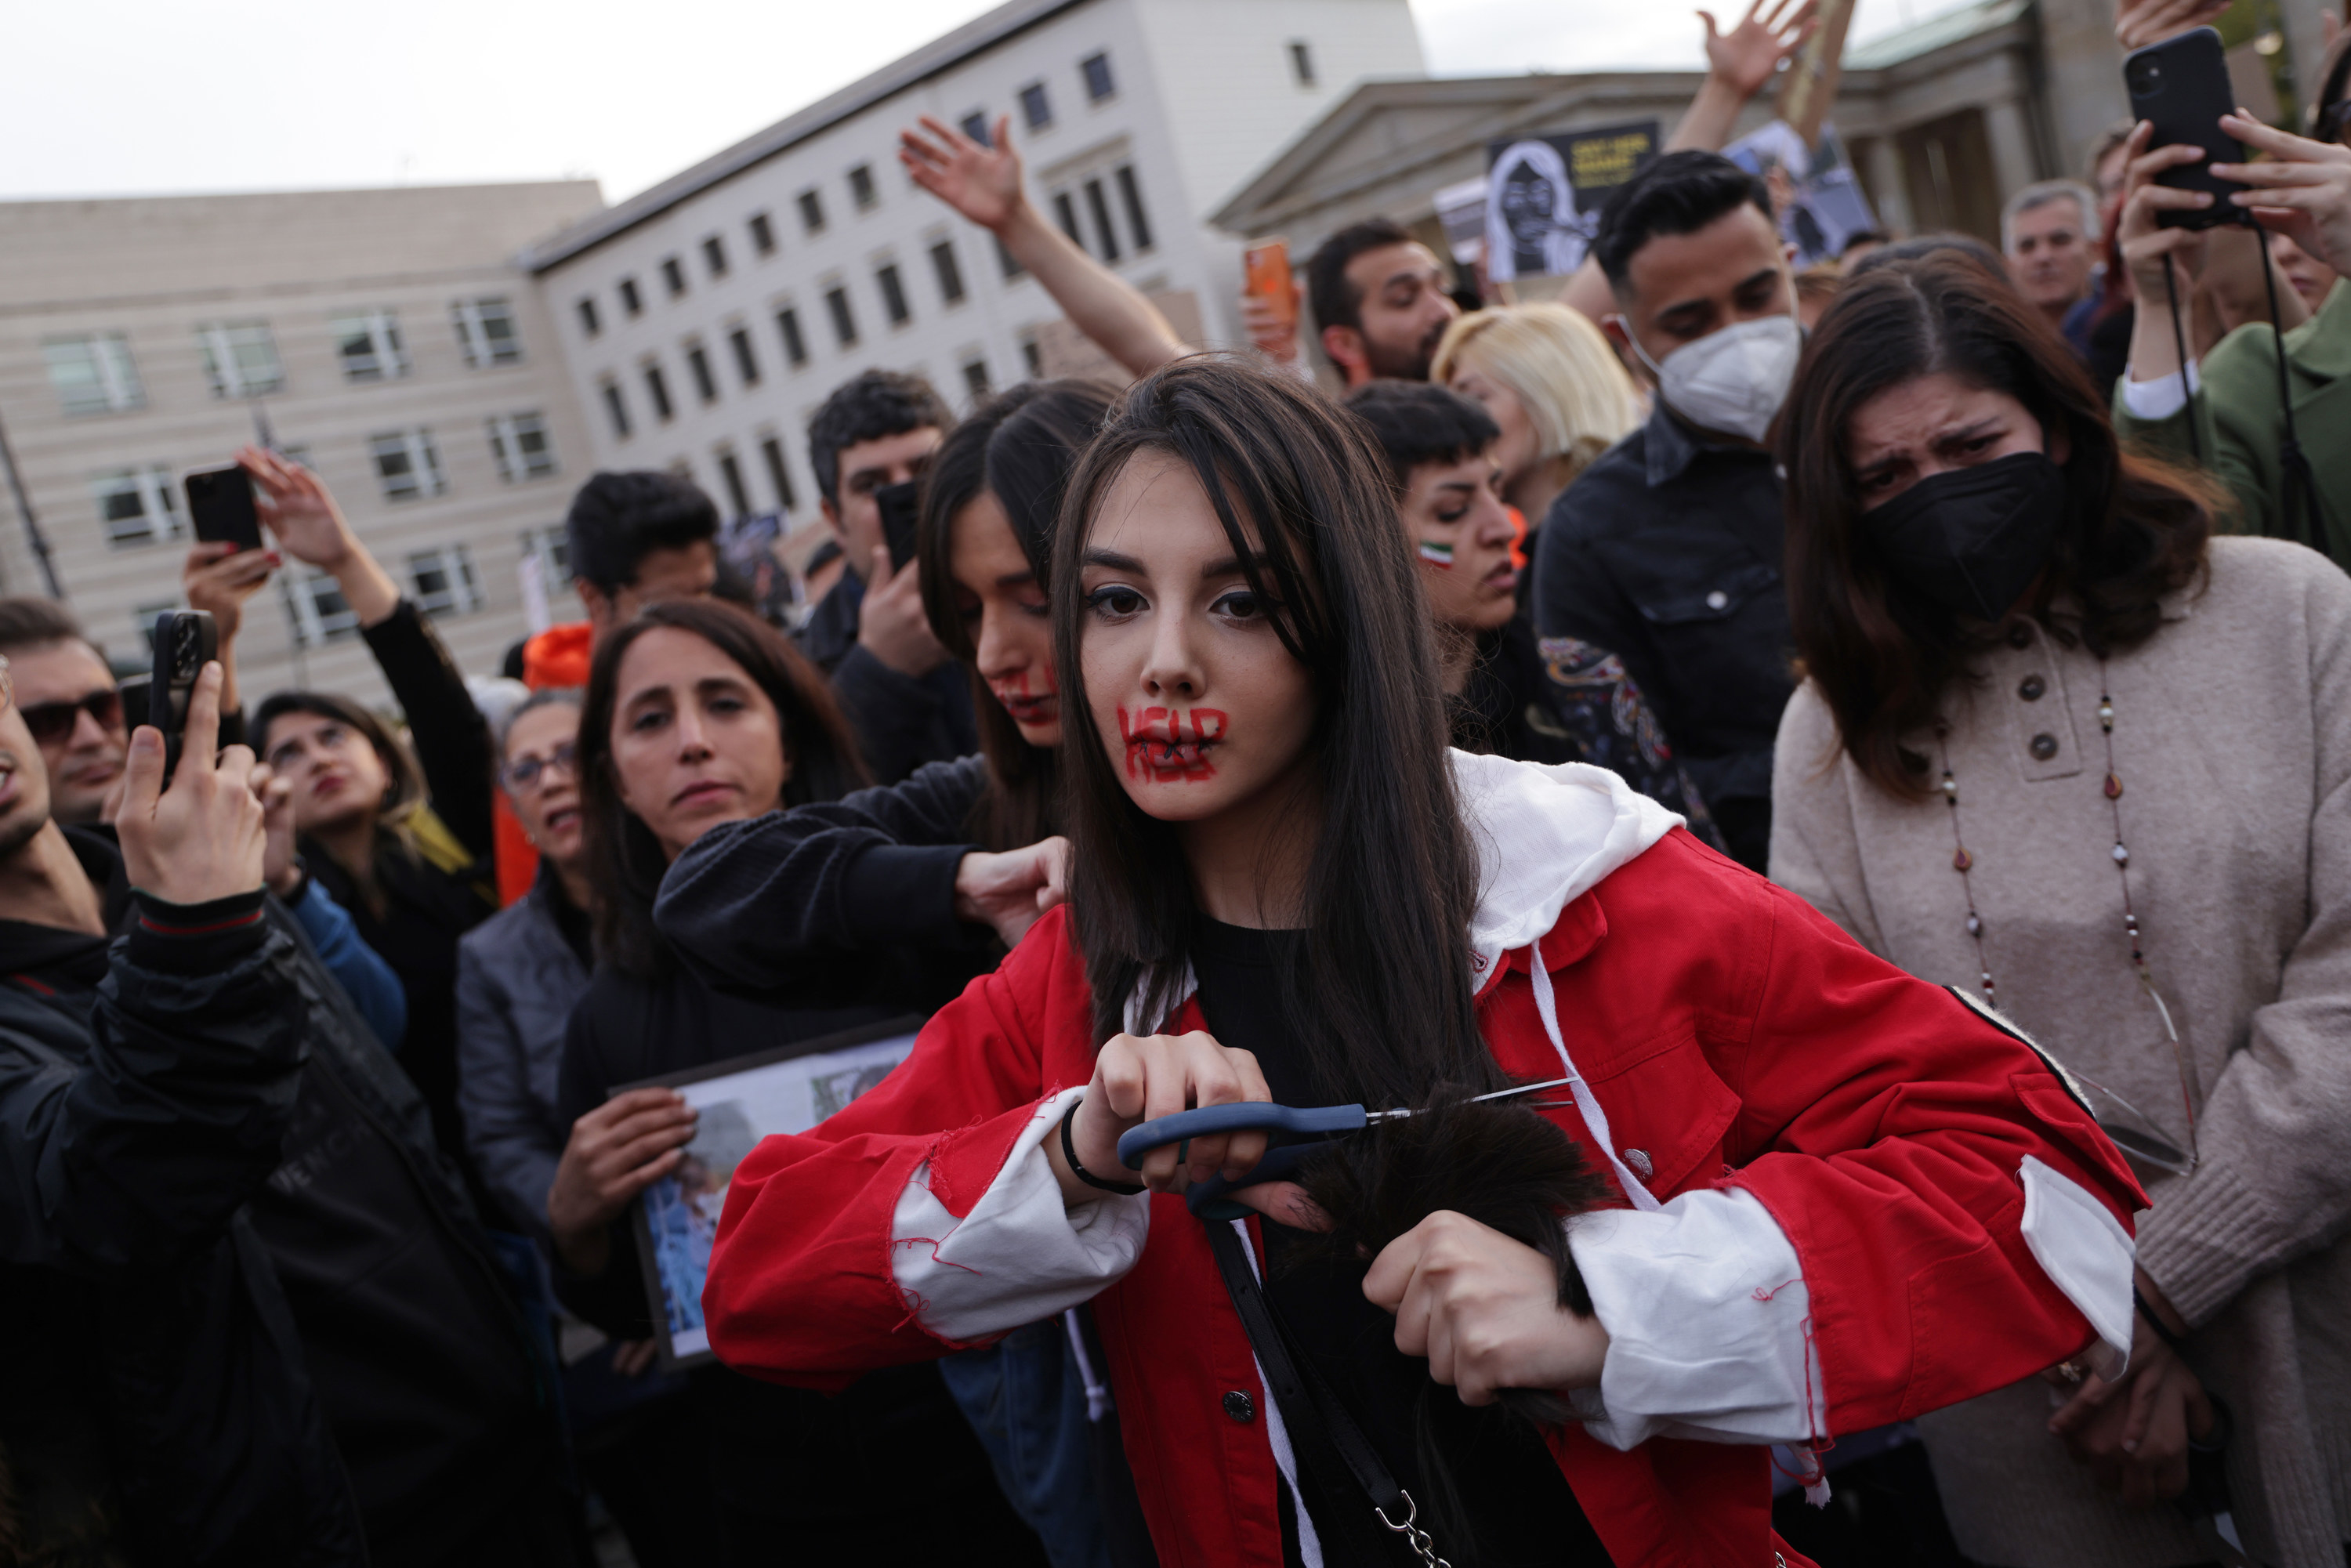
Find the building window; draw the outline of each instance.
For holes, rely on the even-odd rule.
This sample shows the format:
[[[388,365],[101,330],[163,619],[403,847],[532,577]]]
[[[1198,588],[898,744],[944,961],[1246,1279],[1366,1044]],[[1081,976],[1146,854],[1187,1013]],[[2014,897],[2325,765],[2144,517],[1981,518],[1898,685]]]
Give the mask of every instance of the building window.
[[[811,235],[820,233],[825,228],[825,220],[820,191],[812,188],[799,193],[797,202],[805,233]]]
[[[617,290],[626,313],[631,319],[642,314],[643,305],[638,285],[633,277],[624,277],[618,282]]]
[[[1084,182],[1083,189],[1089,211],[1099,237],[1100,254],[1107,263],[1120,260],[1121,252],[1113,225],[1108,203],[1101,180],[1091,178]]]
[[[370,446],[383,497],[390,502],[440,496],[448,486],[428,429],[419,427],[377,434],[370,439]]]
[[[394,311],[379,309],[336,318],[331,326],[345,379],[350,382],[371,382],[406,376],[410,368]]]
[[[794,368],[804,366],[810,358],[795,308],[786,308],[778,311],[776,318],[788,361]]]
[[[761,377],[753,344],[747,329],[737,328],[730,330],[728,339],[742,382],[746,387],[757,385]]]
[[[137,605],[132,609],[130,619],[135,643],[141,646],[152,646],[152,638],[155,621],[163,614],[179,612],[186,608],[184,599],[171,599]]]
[[[701,246],[708,276],[714,279],[724,277],[728,269],[722,238],[715,235],[705,237]]]
[[[488,298],[457,302],[452,305],[452,319],[466,365],[473,370],[521,362],[523,357],[513,313],[505,298]]]
[[[1041,352],[1038,340],[1032,337],[1021,340],[1020,348],[1028,376],[1033,379],[1042,375]]]
[[[466,613],[482,608],[486,601],[466,545],[455,542],[434,549],[412,552],[407,556],[413,599],[419,609],[430,614]]]
[[[486,424],[491,451],[501,479],[509,483],[547,476],[556,473],[556,464],[541,413],[531,412],[489,418]]]
[[[1015,280],[1025,275],[1026,268],[1006,246],[998,235],[993,238],[1002,277],[1008,282]]]
[[[685,358],[694,384],[701,401],[705,404],[713,402],[718,398],[718,387],[705,349],[698,343],[692,343],[685,349]]]
[[[197,332],[205,374],[215,396],[225,398],[262,395],[280,391],[284,383],[282,369],[270,330],[265,322],[250,321],[214,323],[198,327]]]
[[[121,333],[100,333],[49,340],[43,345],[52,382],[68,415],[133,410],[144,406],[143,389],[128,349],[127,340]]]
[[[1071,242],[1084,249],[1084,241],[1079,227],[1075,206],[1070,194],[1066,191],[1054,193],[1051,200],[1058,225]]]
[[[899,271],[895,264],[886,264],[876,270],[876,281],[882,294],[887,315],[893,325],[905,326],[910,318],[910,310]]]
[[[761,452],[781,508],[789,511],[796,507],[796,499],[781,443],[778,437],[768,437],[761,442]]]
[[[870,165],[861,164],[848,170],[848,183],[853,204],[859,211],[871,210],[877,203],[877,193]]]
[[[360,630],[355,612],[350,609],[333,577],[315,568],[301,565],[294,570],[278,574],[284,605],[297,644],[308,646],[356,637]]]
[[[824,297],[840,347],[846,349],[857,343],[857,333],[850,301],[844,287],[836,286],[827,291]]]
[[[1050,125],[1052,118],[1045,84],[1040,81],[1019,89],[1019,98],[1026,128],[1032,131],[1041,130]]]
[[[762,256],[769,256],[777,249],[769,214],[761,212],[752,214],[748,219],[747,225],[756,253]]]
[[[125,468],[100,474],[91,480],[93,495],[110,545],[122,549],[180,537],[183,530],[178,507],[177,489],[171,471],[159,464],[141,468]]]
[[[965,289],[952,242],[943,241],[931,247],[930,254],[942,298],[946,304],[955,304],[963,300]]]
[[[597,305],[592,298],[583,297],[576,302],[579,318],[585,335],[592,340],[601,334],[601,324]]]
[[[745,484],[739,463],[734,451],[722,449],[716,455],[722,480],[732,508],[731,516],[737,517],[748,517],[753,509]]]
[[[968,393],[975,403],[984,400],[990,391],[988,372],[984,359],[976,358],[962,365],[961,370]]]
[[[1114,169],[1113,175],[1129,225],[1130,233],[1134,247],[1139,251],[1150,249],[1154,243],[1152,228],[1140,193],[1138,181],[1132,164],[1123,164]]]
[[[960,122],[961,129],[967,137],[983,147],[992,147],[988,123],[984,110],[974,110],[966,116]]]
[[[1113,95],[1115,88],[1107,52],[1099,52],[1081,60],[1080,68],[1086,90],[1092,101],[1100,102]]]
[[[669,298],[674,298],[683,295],[687,287],[681,260],[674,255],[661,260],[660,270]]]
[[[674,410],[664,373],[658,365],[647,365],[643,373],[648,395],[657,418],[665,423],[674,418]]]
[[[632,432],[622,390],[616,382],[606,381],[601,385],[602,398],[615,437],[625,440]]]
[[[1311,88],[1317,83],[1310,43],[1303,40],[1291,40],[1286,46],[1293,78],[1298,86]]]

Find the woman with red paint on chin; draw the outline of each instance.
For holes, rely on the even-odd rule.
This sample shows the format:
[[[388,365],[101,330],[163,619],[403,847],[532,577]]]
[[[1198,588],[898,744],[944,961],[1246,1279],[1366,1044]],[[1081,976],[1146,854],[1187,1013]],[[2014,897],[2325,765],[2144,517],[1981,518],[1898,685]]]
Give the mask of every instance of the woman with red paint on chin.
[[[1117,1137],[1151,1116],[1234,1101],[1416,1106],[1440,1084],[1489,1088],[1572,1076],[1573,1102],[1549,1112],[1608,1174],[1624,1205],[1574,1220],[1568,1239],[1595,1312],[1562,1311],[1549,1259],[1458,1215],[1437,1213],[1364,1264],[1302,1257],[1295,1188],[1247,1188],[1261,1218],[1239,1223],[1276,1315],[1407,1492],[1423,1485],[1409,1411],[1431,1379],[1460,1394],[1426,1403],[1458,1489],[1453,1536],[1431,1548],[1494,1563],[1771,1563],[1769,1442],[1806,1443],[1906,1417],[2085,1353],[2114,1362],[2131,1333],[2129,1216],[2141,1197],[2111,1146],[2036,1052],[1963,1001],[1872,957],[1798,901],[1697,844],[1673,817],[1603,770],[1448,754],[1432,636],[1392,497],[1361,429],[1286,378],[1217,359],[1193,359],[1138,384],[1074,473],[1052,567],[1056,668],[1062,673],[1071,898],[927,1028],[886,1082],[809,1134],[768,1139],[736,1172],[704,1301],[714,1346],[732,1366],[780,1383],[836,1387],[867,1368],[935,1358],[1091,1299],[1104,1339],[1128,1454],[1163,1563],[1373,1563],[1406,1548],[1374,1527],[1349,1476],[1301,1469],[1209,1244],[1177,1194],[1186,1183],[1253,1166],[1262,1134],[1198,1138],[1122,1167]],[[1576,1419],[1539,1430],[1493,1407],[1498,1388],[1563,1391]],[[1171,711],[1130,776],[1119,709]]]

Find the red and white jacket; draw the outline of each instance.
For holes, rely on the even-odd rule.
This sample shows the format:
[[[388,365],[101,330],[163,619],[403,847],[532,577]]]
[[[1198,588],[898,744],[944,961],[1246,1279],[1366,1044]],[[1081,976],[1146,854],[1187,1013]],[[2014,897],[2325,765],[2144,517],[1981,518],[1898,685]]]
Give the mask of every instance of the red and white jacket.
[[[2130,1216],[2146,1201],[2118,1155],[2043,1056],[1968,1002],[1873,957],[1802,901],[1704,848],[1669,814],[1604,770],[1452,754],[1482,864],[1482,903],[1471,930],[1481,1031],[1499,1065],[1525,1080],[1576,1074],[1575,1106],[1548,1113],[1609,1167],[1626,1205],[1570,1221],[1570,1245],[1611,1339],[1602,1380],[1551,1446],[1586,1514],[1618,1564],[1771,1565],[1769,1449],[1892,1423],[2005,1385],[2085,1350],[2116,1368],[2132,1338]],[[779,1382],[838,1388],[866,1369],[942,1355],[1091,1299],[1108,1355],[1126,1450],[1161,1561],[1171,1568],[1280,1567],[1275,1471],[1291,1469],[1288,1443],[1199,1223],[1175,1197],[1139,1195],[1066,1207],[1041,1146],[1092,1074],[1090,994],[1063,908],[1041,919],[1003,965],[933,1018],[910,1057],[883,1084],[808,1134],[768,1138],[734,1174],[704,1295],[712,1345],[730,1366]],[[1235,1421],[1222,1400],[1243,1390],[1266,1420]],[[1163,1028],[1202,1027],[1188,998]]]

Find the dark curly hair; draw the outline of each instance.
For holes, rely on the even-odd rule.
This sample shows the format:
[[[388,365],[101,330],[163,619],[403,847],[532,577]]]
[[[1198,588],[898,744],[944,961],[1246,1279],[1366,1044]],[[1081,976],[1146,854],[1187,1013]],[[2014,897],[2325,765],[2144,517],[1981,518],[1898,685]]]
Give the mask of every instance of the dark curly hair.
[[[2071,349],[2001,275],[1960,250],[1945,249],[1858,268],[1813,331],[1779,425],[1776,454],[1785,471],[1785,554],[1792,620],[1802,672],[1816,682],[1835,720],[1841,746],[1870,780],[1898,797],[1922,798],[1930,787],[1920,759],[1905,755],[1898,737],[1931,725],[1988,632],[1905,586],[1886,571],[1863,523],[1849,451],[1853,419],[1872,399],[1898,385],[1938,372],[2013,397],[2040,423],[2052,451],[2065,441],[2066,517],[2028,612],[2057,638],[2078,641],[2101,656],[2144,643],[2160,625],[2160,600],[2199,579],[2212,521],[2210,491],[2195,477],[2120,447],[2105,407]]]
[[[810,461],[821,496],[835,505],[839,504],[839,453],[851,446],[931,426],[946,432],[956,423],[952,413],[927,379],[912,373],[876,369],[865,371],[831,392],[810,421],[808,430]]]

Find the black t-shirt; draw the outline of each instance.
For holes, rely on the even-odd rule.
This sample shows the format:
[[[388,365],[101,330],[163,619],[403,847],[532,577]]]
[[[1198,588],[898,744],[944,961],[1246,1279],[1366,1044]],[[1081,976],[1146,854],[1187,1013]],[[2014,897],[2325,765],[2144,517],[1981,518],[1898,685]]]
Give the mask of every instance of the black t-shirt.
[[[1447,1535],[1472,1527],[1479,1568],[1597,1568],[1609,1559],[1540,1434],[1527,1422],[1497,1406],[1475,1409],[1429,1378],[1426,1360],[1404,1355],[1394,1345],[1394,1319],[1364,1297],[1362,1287],[1368,1265],[1300,1257],[1301,1232],[1264,1221],[1269,1299],[1293,1348],[1339,1396],[1403,1488],[1416,1499],[1438,1551],[1459,1562],[1466,1554]],[[1287,935],[1203,920],[1196,924],[1191,956],[1207,1030],[1222,1044],[1255,1054],[1275,1102],[1298,1107],[1322,1103],[1284,1023],[1277,977]],[[1425,1449],[1441,1457],[1458,1504],[1432,1517],[1440,1489],[1421,1460]],[[1285,1559],[1297,1563],[1295,1542],[1285,1539]]]

